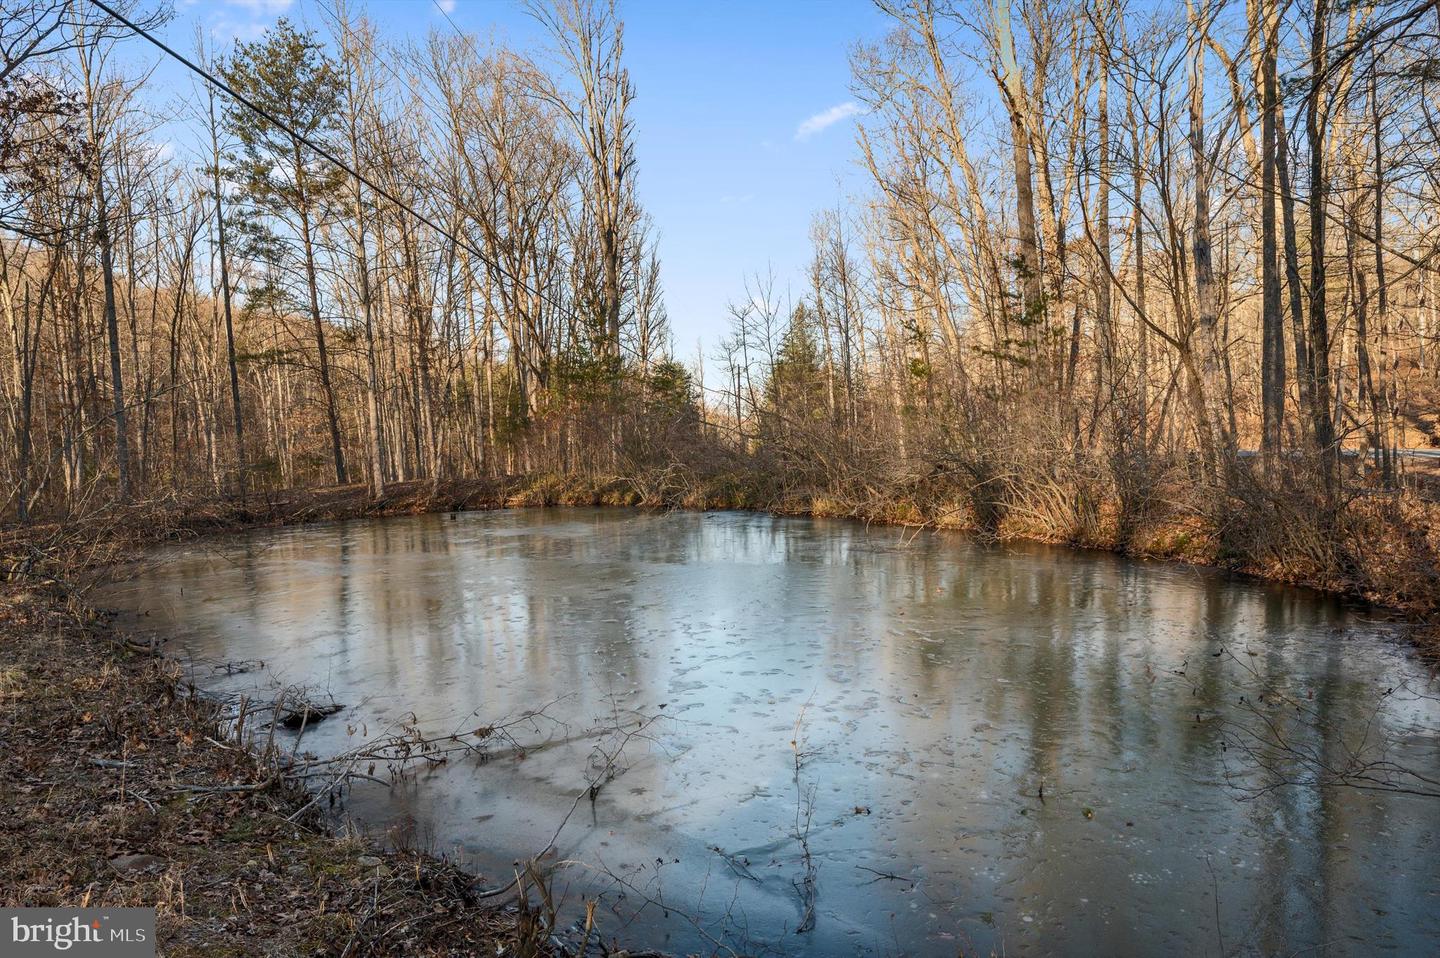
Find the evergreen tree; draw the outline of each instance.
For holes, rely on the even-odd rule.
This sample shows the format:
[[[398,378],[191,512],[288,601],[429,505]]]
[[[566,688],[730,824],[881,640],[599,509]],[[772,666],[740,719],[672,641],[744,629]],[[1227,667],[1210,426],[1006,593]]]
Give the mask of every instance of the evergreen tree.
[[[226,82],[279,124],[240,102],[231,102],[223,121],[238,145],[228,156],[231,174],[245,197],[286,229],[299,244],[303,261],[306,299],[304,303],[313,324],[321,385],[329,427],[336,481],[343,484],[347,477],[338,411],[319,299],[315,238],[318,229],[341,200],[346,174],[318,155],[305,141],[329,143],[339,131],[344,80],[336,65],[312,33],[298,31],[283,17],[257,41],[240,44],[221,70]]]
[[[795,307],[788,327],[782,338],[774,366],[766,387],[766,406],[778,421],[777,431],[783,433],[787,423],[800,424],[823,420],[826,412],[826,378],[822,356],[813,328],[814,320],[811,312],[803,302]]]

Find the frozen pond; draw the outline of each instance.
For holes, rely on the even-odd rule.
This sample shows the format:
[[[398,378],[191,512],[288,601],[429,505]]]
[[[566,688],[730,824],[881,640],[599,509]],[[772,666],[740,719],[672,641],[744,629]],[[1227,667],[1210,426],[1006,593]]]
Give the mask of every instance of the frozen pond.
[[[681,953],[878,954],[1415,954],[1440,952],[1440,799],[1351,787],[1314,788],[1316,765],[1339,769],[1382,759],[1440,783],[1440,688],[1376,615],[1320,596],[1189,569],[1048,548],[988,546],[954,535],[747,514],[652,513],[587,509],[430,516],[260,531],[163,551],[138,578],[108,589],[100,599],[167,637],[203,687],[271,699],[276,681],[331,693],[347,710],[305,732],[301,750],[334,754],[414,718],[427,733],[465,731],[543,708],[544,715],[509,730],[526,754],[496,745],[485,763],[463,756],[389,789],[361,782],[344,809],[376,830],[465,860],[494,885],[562,830],[549,859],[572,921],[585,897],[601,896],[600,929],[607,937]],[[592,802],[577,795],[608,764],[614,773]],[[1419,782],[1382,765],[1371,772],[1385,787]],[[262,659],[266,669],[228,675],[220,663]]]

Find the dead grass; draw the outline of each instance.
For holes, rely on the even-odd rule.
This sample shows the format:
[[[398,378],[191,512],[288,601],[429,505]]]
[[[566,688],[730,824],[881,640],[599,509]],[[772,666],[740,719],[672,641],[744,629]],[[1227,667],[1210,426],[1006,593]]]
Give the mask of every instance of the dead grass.
[[[1352,483],[1342,502],[1326,507],[1301,463],[1292,476],[1263,481],[1242,471],[1223,492],[1197,485],[1182,463],[1119,464],[1021,454],[1005,458],[984,450],[916,464],[886,462],[868,474],[862,469],[823,484],[757,470],[697,473],[674,467],[633,476],[535,474],[531,476],[393,484],[376,500],[360,485],[256,494],[242,500],[170,496],[61,521],[0,530],[0,580],[47,581],[107,567],[150,544],[251,527],[435,512],[573,506],[756,510],[782,515],[846,518],[872,523],[962,530],[1002,540],[1042,541],[1224,569],[1261,578],[1349,595],[1399,610],[1440,635],[1440,503],[1420,488],[1372,490]]]
[[[275,785],[250,753],[222,739],[210,704],[185,690],[172,663],[132,650],[100,620],[56,589],[0,586],[0,803],[0,902],[7,906],[156,906],[160,940],[165,955],[490,955],[518,953],[516,914],[483,907],[472,894],[475,879],[449,863],[419,854],[386,853],[351,835],[336,834],[314,818],[299,825],[286,822],[307,796]]]
[[[127,557],[146,544],[253,526],[442,511],[566,505],[635,505],[766,511],[972,531],[1001,538],[1041,539],[1200,564],[1356,595],[1402,609],[1421,622],[1440,623],[1440,505],[1408,492],[1357,496],[1322,518],[1304,489],[1243,487],[1218,500],[1181,483],[1155,485],[1141,510],[1129,509],[1091,476],[1040,475],[1022,484],[1001,485],[982,467],[960,480],[944,475],[893,483],[870,482],[809,492],[734,473],[699,479],[535,476],[525,479],[395,485],[377,502],[357,485],[230,501],[165,499],[74,521],[0,531],[0,572],[27,585],[0,585],[0,809],[0,901],[7,905],[155,904],[167,955],[512,954],[519,948],[524,914],[486,910],[472,895],[475,879],[448,863],[414,854],[385,854],[312,818],[302,827],[285,822],[309,797],[266,783],[266,773],[251,754],[222,740],[209,705],[182,689],[174,666],[133,648],[55,581]],[[1416,644],[1440,661],[1440,624],[1416,629]],[[113,864],[135,854],[156,856],[152,868],[124,871]],[[234,791],[185,792],[186,784]]]

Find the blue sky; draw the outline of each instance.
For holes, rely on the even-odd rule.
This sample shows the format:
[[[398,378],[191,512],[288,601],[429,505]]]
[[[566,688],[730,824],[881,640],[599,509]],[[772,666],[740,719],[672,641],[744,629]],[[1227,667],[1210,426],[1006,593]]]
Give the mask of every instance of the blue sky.
[[[868,0],[795,0],[791,2],[620,0],[626,27],[626,59],[638,91],[635,109],[640,195],[659,229],[666,295],[679,358],[692,359],[699,338],[708,354],[727,327],[726,303],[743,300],[746,275],[773,268],[779,290],[802,288],[812,215],[865,188],[857,163],[847,55],[853,42],[878,39],[888,27]],[[175,0],[175,17],[162,34],[180,50],[190,51],[198,24],[223,50],[236,37],[253,38],[280,15],[319,27],[324,17],[312,0]],[[533,51],[544,37],[517,0],[439,0],[457,27]],[[421,37],[431,28],[453,30],[433,0],[354,0],[390,38]],[[157,69],[152,82],[186,97],[191,85],[179,69],[167,64]]]

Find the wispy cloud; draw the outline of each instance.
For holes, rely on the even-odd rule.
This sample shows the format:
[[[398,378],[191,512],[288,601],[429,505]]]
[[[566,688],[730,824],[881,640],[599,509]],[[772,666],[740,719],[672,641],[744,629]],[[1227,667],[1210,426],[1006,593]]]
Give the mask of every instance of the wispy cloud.
[[[159,161],[163,162],[173,158],[176,152],[175,143],[169,140],[157,141],[141,141],[140,150],[149,154]]]
[[[436,4],[441,11],[446,14],[453,13],[456,7],[457,0],[436,0]]]
[[[259,38],[275,19],[292,8],[295,0],[224,0],[209,26],[212,37],[221,42],[238,41],[251,41]]]
[[[829,127],[861,112],[860,106],[851,100],[829,108],[806,119],[797,127],[794,138],[797,142],[811,138]]]

